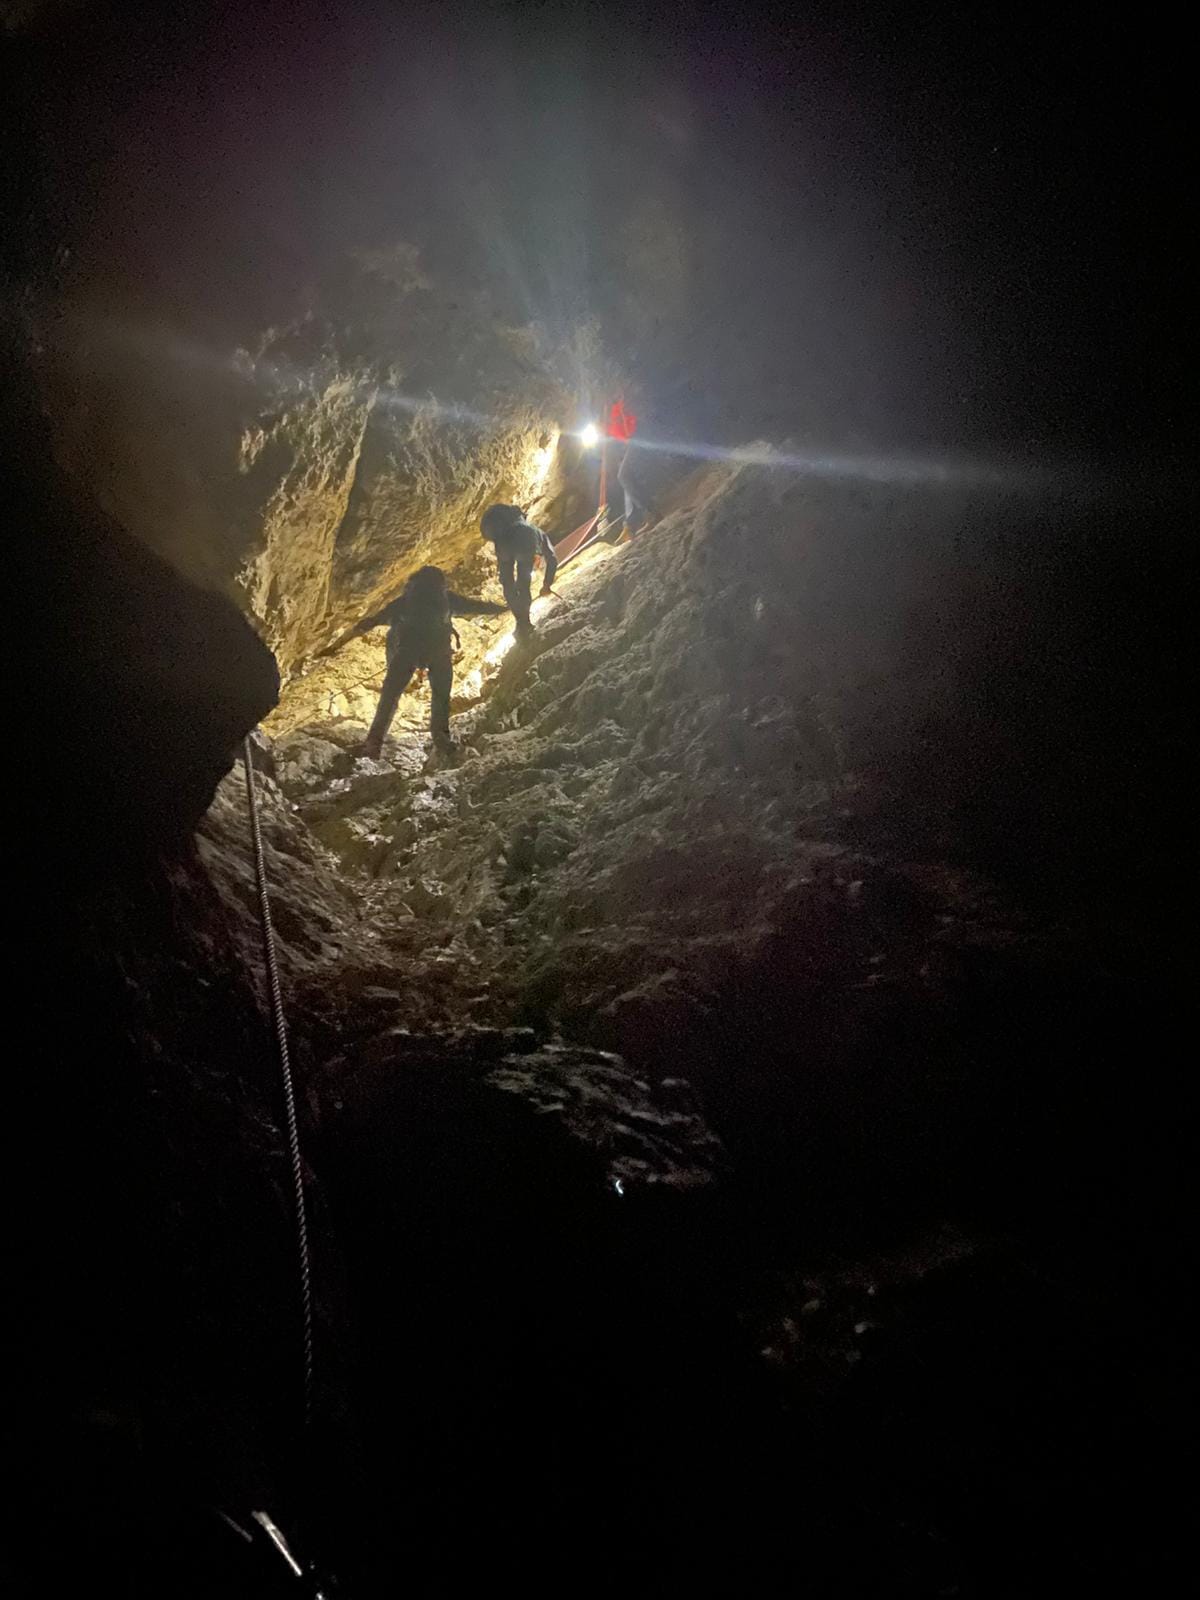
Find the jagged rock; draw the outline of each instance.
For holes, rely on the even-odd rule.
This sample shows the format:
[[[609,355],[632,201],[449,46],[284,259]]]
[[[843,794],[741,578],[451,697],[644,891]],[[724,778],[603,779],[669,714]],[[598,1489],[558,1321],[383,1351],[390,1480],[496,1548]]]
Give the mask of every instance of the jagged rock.
[[[432,918],[440,918],[449,915],[451,905],[444,885],[424,879],[417,879],[405,887],[402,891],[405,902],[411,908],[415,915]]]
[[[289,797],[308,794],[327,785],[331,779],[344,776],[353,768],[353,758],[342,747],[328,740],[309,737],[289,738],[285,736],[273,742],[278,782]]]
[[[479,553],[478,516],[492,498],[530,503],[561,491],[560,481],[579,446],[558,442],[572,409],[535,330],[510,328],[480,300],[437,285],[401,249],[363,254],[327,281],[309,313],[269,329],[248,350],[230,348],[225,332],[195,330],[190,338],[127,319],[62,315],[42,351],[42,383],[52,399],[58,457],[139,539],[187,576],[236,596],[255,620],[286,674],[399,590],[408,574],[427,561],[452,569]],[[320,666],[274,724],[276,732],[315,718],[344,692],[335,672]],[[382,674],[381,652],[365,649],[359,657],[367,670]],[[358,711],[357,681],[339,710]],[[438,398],[433,400],[429,375],[437,373]]]
[[[487,1076],[488,1082],[529,1102],[537,1111],[559,1118],[572,1136],[598,1148],[605,1156],[609,1180],[623,1191],[638,1183],[688,1189],[710,1182],[721,1162],[721,1146],[697,1107],[689,1086],[676,1079],[654,1090],[648,1082],[634,1077],[620,1057],[552,1044],[505,1058]]]
[[[415,1099],[421,1115],[405,1135],[433,1147],[461,1142],[468,1125],[477,1131],[492,1128],[499,1139],[507,1128],[515,1143],[512,1152],[496,1151],[504,1163],[517,1158],[538,1167],[563,1168],[562,1148],[576,1148],[574,1182],[586,1189],[599,1181],[627,1192],[640,1185],[685,1190],[709,1184],[723,1161],[720,1144],[701,1116],[688,1086],[677,1079],[657,1088],[634,1074],[618,1056],[554,1042],[539,1044],[532,1030],[476,1028],[427,1035],[402,1026],[359,1042],[352,1053],[328,1064],[319,1078],[327,1116],[369,1116]],[[364,996],[385,1003],[397,998],[382,990],[363,990]],[[510,1096],[524,1108],[515,1121],[506,1101]],[[477,1173],[471,1181],[487,1185],[485,1175]]]
[[[46,839],[48,856],[70,871],[88,856],[118,855],[134,842],[181,840],[197,824],[245,737],[277,704],[280,674],[270,652],[228,599],[187,581],[145,548],[62,473],[53,459],[46,422],[28,409],[29,386],[15,378],[5,404],[4,439],[15,469],[8,482],[8,510],[23,537],[10,546],[8,562],[14,628],[9,632],[23,676],[37,684],[42,721],[33,744],[33,769],[13,794],[28,844]]]
[[[132,1530],[128,1557],[106,1568],[114,1582],[141,1584],[132,1569],[194,1483],[213,1501],[278,1484],[264,1441],[284,1427],[295,1374],[293,1241],[272,1035],[226,916],[227,894],[252,893],[245,815],[218,888],[189,838],[228,773],[244,738],[275,704],[280,680],[271,654],[228,598],[196,587],[154,556],[56,469],[44,427],[24,409],[34,385],[15,372],[2,397],[7,509],[15,532],[7,553],[10,643],[40,698],[10,802],[6,882],[22,919],[7,960],[12,1016],[23,1017],[22,1066],[6,1087],[4,1212],[26,1218],[11,1251],[15,1386],[5,1397],[6,1422],[26,1501],[12,1504],[34,1547],[43,1544],[36,1522],[58,1491],[81,1509],[73,1540],[93,1531],[86,1567],[101,1571],[116,1522]],[[314,1219],[318,1321],[328,1325],[338,1290],[324,1265],[328,1234]],[[78,1587],[39,1562],[35,1586]],[[260,784],[271,785],[261,748],[253,751]],[[287,845],[306,837],[291,820]]]
[[[606,101],[604,54],[542,8],[530,25],[486,21],[450,48],[366,14],[332,14],[280,51],[234,7],[39,6],[22,0],[5,323],[25,298],[25,261],[46,266],[41,375],[61,453],[114,525],[80,522],[63,487],[31,517],[24,491],[7,499],[12,559],[32,580],[10,611],[34,624],[8,685],[19,813],[8,840],[31,888],[9,879],[16,992],[7,1105],[16,1456],[8,1589],[242,1592],[207,1573],[193,1530],[210,1508],[304,1507],[360,1565],[347,1592],[468,1592],[515,1575],[526,1592],[771,1589],[792,1570],[812,1593],[1071,1593],[1128,1572],[1149,1589],[1173,1494],[1183,1364],[1171,1018],[1179,946],[1160,905],[1185,877],[1162,811],[1178,785],[1182,652],[1160,626],[1184,569],[1157,462],[1109,533],[1065,503],[1008,504],[1006,554],[979,536],[995,505],[896,489],[910,469],[864,441],[831,459],[817,436],[861,421],[932,438],[954,418],[1014,437],[1068,437],[1079,369],[1043,387],[1050,400],[996,413],[948,395],[944,419],[896,357],[939,334],[938,291],[914,320],[905,247],[873,253],[877,267],[849,273],[858,245],[903,211],[904,150],[892,148],[864,208],[851,171],[869,162],[871,98],[844,91],[872,54],[827,31],[799,39],[833,95],[775,95],[799,128],[805,159],[758,161],[774,126],[752,112],[726,147],[701,22],[674,90],[637,16],[619,45],[649,65],[655,92]],[[561,316],[588,299],[660,392],[646,429],[712,448],[757,407],[809,436],[675,497],[665,472],[653,536],[569,571],[538,636],[504,661],[467,628],[454,709],[470,747],[460,766],[428,756],[426,691],[413,692],[377,762],[353,753],[383,674],[378,638],[303,671],[309,657],[424,559],[486,577],[473,523],[484,496],[530,499],[564,417],[550,358],[477,282]],[[116,527],[215,591],[237,589],[289,680],[274,730],[314,729],[272,763],[255,756],[307,1157],[336,1175],[358,1326],[329,1318],[333,1262],[319,1259],[319,1431],[296,1450],[295,1245],[240,772],[220,782],[194,852],[181,841],[278,687],[268,651],[213,597],[145,566]],[[716,54],[743,85],[792,86],[796,42],[737,25]],[[1064,295],[1052,241],[1031,288],[985,262],[990,307],[1036,311]],[[442,264],[374,248],[340,277],[334,258],[427,209]],[[373,1448],[331,1450],[337,1360],[349,1354]],[[1015,1243],[993,1271],[967,1228],[902,1248],[948,1200]],[[995,144],[950,160],[1043,208],[1020,180],[1022,151]],[[939,341],[940,367],[987,398],[988,341]],[[788,199],[808,214],[803,250],[766,248],[782,189],[755,166],[791,179]],[[1153,396],[1098,343],[1130,439]],[[608,388],[602,349],[571,348],[570,383]],[[798,1262],[870,1231],[858,1268]],[[18,458],[44,462],[47,446],[0,430]],[[759,1362],[795,1381],[765,1401]],[[912,412],[888,404],[889,371],[912,391]],[[958,307],[990,311],[960,272]]]
[[[455,1006],[483,1022],[525,1021],[622,1054],[654,1077],[685,1075],[713,1085],[752,1044],[788,1029],[813,1060],[878,1049],[885,1020],[929,1008],[931,976],[958,971],[952,954],[987,926],[1001,943],[1006,910],[986,896],[977,878],[932,870],[960,816],[950,772],[904,799],[912,842],[901,856],[879,829],[881,763],[893,747],[889,727],[925,702],[937,724],[948,688],[935,654],[910,647],[913,613],[952,541],[961,502],[942,496],[932,533],[921,531],[930,503],[900,494],[881,503],[760,469],[707,469],[648,538],[616,551],[604,546],[566,571],[533,639],[474,679],[455,720],[465,751],[451,767],[429,761],[425,739],[401,728],[378,763],[338,764],[345,724],[321,722],[284,740],[281,775],[296,808],[288,825],[310,830],[347,873],[370,875],[371,963],[384,948],[414,988],[414,1022],[442,1025]],[[466,671],[476,673],[494,633],[467,636]],[[830,1034],[831,993],[840,996],[843,1038]],[[363,958],[357,931],[340,946],[351,963]],[[352,895],[366,895],[367,876],[344,880]]]

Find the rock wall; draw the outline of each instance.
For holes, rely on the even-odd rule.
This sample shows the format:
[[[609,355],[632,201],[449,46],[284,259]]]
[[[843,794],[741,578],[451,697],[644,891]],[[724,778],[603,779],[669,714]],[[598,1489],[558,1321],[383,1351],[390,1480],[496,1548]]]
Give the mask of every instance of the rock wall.
[[[22,535],[10,545],[8,564],[13,619],[6,635],[14,680],[36,684],[30,780],[15,786],[11,797],[28,847],[48,850],[56,873],[113,859],[145,841],[176,843],[189,836],[249,730],[270,713],[279,697],[280,675],[272,654],[228,598],[188,582],[93,502],[85,487],[57,467],[48,423],[32,409],[33,386],[16,378],[5,403],[4,442],[12,467],[8,485],[10,515]]]
[[[904,1060],[947,1050],[945,1023],[986,968],[1004,988],[1017,968],[1063,959],[1084,983],[1084,936],[1057,928],[1063,896],[1077,917],[1098,898],[1137,921],[1148,881],[1146,860],[1129,855],[1142,780],[1168,749],[1151,723],[1138,736],[1138,760],[1117,772],[1103,769],[1103,725],[1077,710],[1103,680],[1109,705],[1134,692],[1127,677],[1100,663],[1101,642],[1121,626],[1121,590],[1146,581],[1120,552],[1120,519],[1081,505],[987,496],[959,487],[848,486],[762,466],[710,469],[682,485],[650,535],[567,569],[529,647],[505,650],[502,624],[468,629],[455,706],[461,760],[427,763],[423,690],[406,698],[382,763],[354,759],[371,699],[288,733],[275,746],[284,828],[357,886],[374,951],[362,967],[393,963],[415,1023],[434,1027],[439,1016],[531,1025],[627,1055],[643,1073],[699,1079],[725,1108],[740,1098],[747,1050],[773,1063],[758,1081],[766,1104],[779,1100],[779,1159],[794,1136],[792,1095],[831,1096],[822,1115],[840,1119],[838,1084],[887,1059],[889,1034],[905,1037]],[[1095,586],[1080,617],[1081,573],[1101,549],[1113,577],[1100,630]],[[878,1068],[917,1126],[925,1080]],[[963,1116],[982,1081],[946,1066]],[[948,1161],[957,1135],[947,1102],[937,1115]],[[1048,947],[1026,934],[1040,916],[1057,927]],[[786,1063],[793,1051],[808,1058],[812,1077],[793,1078]],[[912,1152],[899,1137],[877,1160],[907,1162]],[[1026,552],[1019,584],[1010,577],[1013,540]]]
[[[235,596],[254,620],[286,673],[369,609],[394,595],[410,572],[427,561],[455,568],[478,542],[478,513],[494,497],[534,504],[553,478],[561,429],[573,422],[572,406],[536,329],[507,327],[482,297],[435,287],[420,271],[410,250],[365,255],[317,290],[306,312],[236,349],[226,333],[189,331],[89,304],[58,312],[43,337],[43,376],[61,458],[84,487],[148,546],[189,577]]]
[[[562,1025],[665,1069],[714,1044],[713,1022],[731,989],[801,981],[768,973],[807,916],[818,918],[832,942],[793,952],[797,961],[842,967],[852,946],[869,977],[874,913],[864,915],[863,878],[896,870],[867,860],[848,820],[897,725],[939,717],[938,702],[955,691],[937,662],[916,659],[901,671],[911,613],[925,603],[963,507],[898,495],[883,506],[767,469],[714,469],[689,480],[654,533],[616,552],[606,545],[561,577],[562,602],[545,602],[535,644],[503,654],[503,624],[466,627],[456,707],[466,747],[459,767],[425,768],[421,700],[405,700],[384,764],[354,762],[348,750],[362,723],[328,715],[278,742],[279,781],[319,845],[356,875],[398,957],[445,948],[451,1008]],[[926,880],[893,887],[927,907],[932,933],[938,891]],[[953,800],[942,794],[926,822],[934,833],[954,828]],[[939,520],[934,538],[919,530],[932,511]]]
[[[22,1484],[10,1508],[27,1533],[24,1549],[8,1544],[5,1577],[73,1591],[99,1563],[122,1584],[144,1559],[150,1588],[172,1588],[170,1545],[202,1536],[203,1504],[248,1493],[281,1492],[279,1437],[294,1429],[299,1381],[292,1228],[280,1138],[278,1076],[259,999],[190,839],[245,736],[274,706],[280,678],[270,653],[229,599],[192,586],[93,505],[54,467],[45,426],[26,406],[33,385],[16,382],[3,397],[8,507],[23,536],[9,550],[8,683],[35,683],[21,772],[9,790],[4,879],[13,912],[5,1005],[22,1066],[9,1078],[2,1171],[6,1214],[21,1219],[8,1269],[19,1307],[5,1411]],[[75,1505],[73,1537],[55,1535],[56,1505]],[[332,1280],[326,1275],[320,1316],[328,1317]]]
[[[1010,1530],[1041,1559],[1047,1525],[1066,1528],[1050,1558],[1063,1573],[1079,1569],[1075,1528],[1096,1529],[1094,1494],[1122,1496],[1120,1469],[1097,1491],[1090,1464],[1130,1427],[1150,1459],[1170,1460],[1154,1402],[1113,1415],[1111,1360],[1129,1345],[1128,1288],[1150,1250],[1168,1282],[1179,1178],[1159,1094],[1129,1062],[1169,1060],[1169,949],[1154,946],[1152,850],[1137,843],[1141,783],[1171,761],[1125,606],[1163,547],[1121,544],[1129,524],[1089,508],[926,488],[857,488],[750,467],[707,472],[680,488],[652,533],[567,568],[529,646],[504,649],[504,624],[481,624],[456,701],[457,761],[428,755],[421,695],[412,695],[380,762],[355,757],[364,722],[342,714],[280,736],[266,787],[272,872],[309,1086],[367,1317],[376,1460],[404,1428],[427,1462],[449,1466],[473,1440],[472,1500],[514,1571],[578,1548],[580,1492],[630,1530],[663,1498],[664,1438],[677,1446],[665,1474],[681,1508],[640,1541],[679,1571],[678,1527],[703,1512],[719,1530],[697,1559],[744,1576],[748,1549],[777,1569],[801,1500],[819,1525],[808,1559],[848,1580],[856,1592],[890,1592],[901,1569],[921,1594],[988,1584]],[[204,824],[201,851],[226,902],[246,899],[228,783]],[[1104,771],[1104,715],[1135,697],[1143,720],[1125,769]],[[1079,1382],[1035,1483],[1026,1466],[1065,1363]],[[440,1555],[452,1520],[436,1474],[411,1488]],[[519,1510],[533,1492],[555,1529],[531,1558]],[[1092,1352],[1081,1353],[1070,1305],[1089,1304]],[[395,1365],[398,1348],[415,1355],[421,1394]],[[392,1479],[367,1487],[385,1524]],[[254,927],[244,904],[233,933],[249,951]]]
[[[1172,762],[1146,651],[1121,624],[1153,561],[1149,538],[1124,555],[1103,526],[939,491],[860,491],[750,467],[702,473],[674,492],[655,531],[568,568],[526,648],[498,621],[467,625],[455,707],[459,760],[428,756],[423,691],[410,696],[380,762],[354,756],[370,704],[299,679],[260,776],[267,855],[302,1100],[321,1301],[314,1527],[357,1593],[391,1592],[398,1532],[432,1582],[509,1571],[550,1591],[605,1517],[609,1589],[657,1573],[744,1581],[749,1550],[766,1591],[794,1552],[795,1504],[815,1507],[808,1563],[862,1593],[985,1588],[1010,1537],[1026,1552],[1060,1523],[1055,1592],[1074,1585],[1094,1459],[1166,1460],[1157,1396],[1107,1425],[1115,1360],[1128,1361],[1128,1286],[1150,1261],[1168,1282],[1176,1164],[1163,1160],[1163,1101],[1126,1063],[1169,1060],[1161,951],[1118,888],[1163,894],[1136,828],[1142,786]],[[263,716],[278,689],[270,654],[225,599],[195,590],[55,481],[50,499],[21,495],[16,552],[34,626],[16,661],[60,718],[23,760],[11,906],[19,935],[11,1016],[21,1025],[5,1162],[19,1289],[17,1565],[69,1593],[86,1573],[133,1573],[147,1592],[193,1592],[233,1593],[227,1567],[207,1569],[213,1504],[266,1504],[294,1526],[295,1258],[240,772],[221,778],[194,847],[185,840],[244,729]],[[1025,1468],[1063,1369],[1075,1379],[1060,1442]],[[1111,715],[1129,728],[1127,770],[1103,772]],[[1142,1354],[1161,1360],[1164,1309],[1155,1304]],[[78,1510],[70,1547],[56,1536],[63,1494]],[[1093,1353],[1080,1356],[1077,1305],[1086,1296]],[[30,434],[19,458],[45,465],[50,452]],[[681,1556],[679,1528],[714,1528]],[[465,1507],[481,1537],[459,1539]]]

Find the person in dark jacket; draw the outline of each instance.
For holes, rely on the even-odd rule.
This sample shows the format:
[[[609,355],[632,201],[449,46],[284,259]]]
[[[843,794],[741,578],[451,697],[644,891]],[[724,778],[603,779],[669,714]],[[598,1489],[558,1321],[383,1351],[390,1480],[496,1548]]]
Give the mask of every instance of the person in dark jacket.
[[[436,566],[424,566],[410,577],[401,595],[377,613],[362,620],[334,648],[377,627],[388,626],[387,669],[376,713],[360,753],[378,758],[399,702],[417,668],[427,668],[431,692],[431,729],[435,745],[451,745],[449,715],[452,680],[452,616],[500,616],[508,606],[462,596],[448,589],[444,572]]]
[[[541,529],[526,521],[519,506],[497,503],[488,507],[481,520],[482,537],[495,545],[499,579],[509,607],[516,619],[517,636],[529,635],[533,630],[530,618],[532,572],[536,558],[542,556],[545,570],[540,595],[549,595],[558,564],[553,544]]]

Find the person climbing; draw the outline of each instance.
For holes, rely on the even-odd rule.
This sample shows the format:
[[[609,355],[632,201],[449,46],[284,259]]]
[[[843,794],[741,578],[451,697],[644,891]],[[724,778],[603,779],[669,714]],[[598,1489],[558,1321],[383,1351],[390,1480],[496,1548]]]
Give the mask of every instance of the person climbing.
[[[540,555],[544,562],[544,576],[540,595],[550,595],[558,563],[552,542],[542,530],[526,520],[520,507],[497,502],[486,509],[480,523],[483,538],[495,545],[499,579],[509,607],[516,619],[516,631],[519,638],[534,632],[530,618],[532,570],[536,559]]]
[[[447,588],[445,572],[435,566],[424,566],[410,577],[402,593],[379,612],[364,619],[323,654],[330,654],[348,640],[385,625],[389,628],[386,650],[387,669],[374,719],[360,753],[378,759],[399,702],[416,669],[427,668],[431,691],[431,730],[435,746],[453,747],[449,721],[452,672],[452,616],[496,616],[510,609],[507,605],[464,597]]]
[[[643,486],[640,453],[631,435],[628,440],[617,474],[618,483],[623,491],[625,507],[624,522],[619,542],[627,542],[636,534],[643,531],[654,518],[655,513],[647,497]]]
[[[611,405],[606,424],[606,443],[624,446],[616,477],[624,495],[624,520],[617,542],[626,543],[637,533],[643,531],[655,515],[644,490],[640,456],[635,441],[638,420],[637,415],[627,409],[622,396]],[[609,530],[615,530],[615,521],[608,524]]]

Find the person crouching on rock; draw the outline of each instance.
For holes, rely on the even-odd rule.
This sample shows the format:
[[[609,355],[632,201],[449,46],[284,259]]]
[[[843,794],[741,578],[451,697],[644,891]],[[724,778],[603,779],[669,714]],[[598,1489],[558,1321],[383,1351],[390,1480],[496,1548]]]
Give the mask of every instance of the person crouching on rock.
[[[336,646],[385,624],[389,629],[386,647],[387,669],[374,719],[360,753],[378,759],[401,697],[418,668],[427,668],[431,692],[431,729],[435,745],[444,748],[452,746],[449,721],[452,680],[452,616],[498,616],[508,609],[507,605],[462,596],[448,589],[444,572],[436,566],[424,566],[410,577],[401,595],[377,613],[361,621]]]
[[[530,617],[532,572],[537,556],[543,557],[545,568],[541,596],[550,593],[558,563],[552,542],[543,531],[525,520],[521,509],[514,505],[497,503],[488,507],[481,518],[482,537],[495,545],[499,579],[509,607],[516,619],[516,632],[519,638],[533,633]]]

